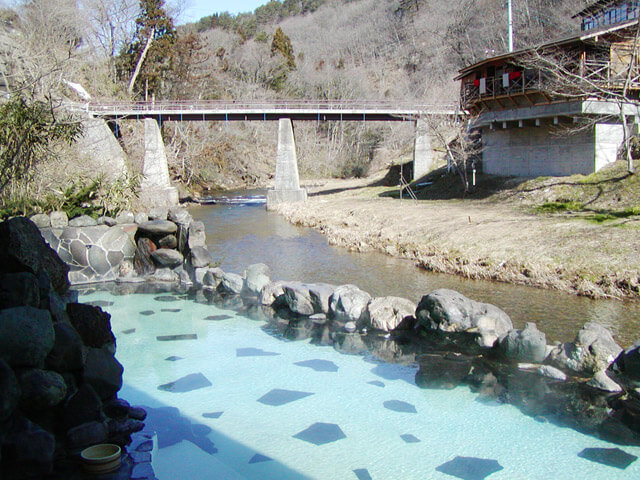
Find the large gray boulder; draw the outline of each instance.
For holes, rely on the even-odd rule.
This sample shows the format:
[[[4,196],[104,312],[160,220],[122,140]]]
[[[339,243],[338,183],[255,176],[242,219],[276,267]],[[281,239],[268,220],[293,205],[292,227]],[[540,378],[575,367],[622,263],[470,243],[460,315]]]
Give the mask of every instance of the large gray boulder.
[[[317,313],[314,308],[310,295],[308,285],[296,282],[289,282],[283,286],[284,296],[284,300],[291,311],[297,314],[307,316]]]
[[[373,299],[368,306],[370,324],[373,329],[389,332],[401,327],[411,328],[414,322],[413,316],[416,309],[416,304],[407,299],[398,297],[388,296],[390,297],[378,297]]]
[[[51,317],[48,311],[27,306],[5,309],[0,311],[0,358],[7,362],[11,367],[40,367],[44,365],[44,361],[54,345],[54,331]]]
[[[40,229],[47,228],[51,227],[51,221],[49,215],[45,214],[36,214],[28,218]]]
[[[98,395],[103,400],[107,400],[115,396],[122,386],[122,381],[123,367],[116,359],[111,351],[106,348],[87,348],[87,354],[83,377],[84,382],[92,386]]]
[[[578,333],[574,341],[558,345],[548,355],[547,362],[560,368],[581,374],[592,375],[600,371],[606,370],[616,359],[622,351],[621,347],[616,343],[610,331],[598,323],[591,322],[584,325]]]
[[[521,330],[512,330],[499,340],[499,349],[505,358],[514,362],[525,362],[542,363],[546,356],[546,338],[545,334],[537,329],[535,323],[526,323],[525,328]]]
[[[119,213],[118,214],[115,219],[118,224],[130,224],[135,222],[135,216],[132,212],[128,211],[123,211]]]
[[[189,257],[192,267],[197,268],[209,267],[214,261],[213,257],[209,251],[203,246],[196,246],[190,249]]]
[[[188,239],[187,244],[190,250],[196,247],[206,247],[206,239],[205,226],[203,222],[199,221],[193,221],[189,224],[188,231]]]
[[[150,209],[148,215],[149,219],[152,220],[167,220],[168,214],[168,207],[159,206],[155,206],[151,208]]]
[[[264,287],[272,281],[269,279],[270,272],[269,268],[266,264],[260,263],[250,265],[245,271],[244,277],[245,277],[244,293],[251,296],[258,296]]]
[[[174,222],[179,225],[186,227],[194,220],[191,215],[184,207],[178,206],[173,206],[169,208],[167,217],[170,221]]]
[[[162,236],[176,233],[179,227],[173,222],[165,220],[152,220],[138,224],[138,228],[140,233],[155,236]]]
[[[284,286],[289,282],[281,281],[276,281],[269,283],[263,287],[260,293],[260,301],[262,305],[274,306],[281,301],[284,302]]]
[[[224,271],[218,267],[217,267],[207,269],[202,278],[202,283],[205,288],[217,289],[221,282],[224,275]]]
[[[161,248],[156,250],[151,253],[151,258],[161,267],[173,268],[183,263],[184,259],[183,255],[179,251],[175,250]]]
[[[226,293],[235,294],[239,295],[242,291],[244,285],[244,281],[243,277],[234,273],[226,272],[222,275],[220,283],[217,288],[219,292]]]
[[[21,372],[18,378],[22,393],[20,401],[20,406],[23,411],[37,410],[36,411],[51,408],[59,404],[65,399],[67,392],[67,386],[62,376],[55,372],[38,369],[30,369]]]
[[[595,389],[607,392],[616,393],[622,391],[622,387],[607,375],[606,371],[600,371],[596,372],[592,378],[585,383]]]
[[[511,320],[506,313],[494,305],[477,302],[468,298],[460,293],[449,289],[438,289],[423,297],[418,304],[416,311],[416,318],[419,324],[428,330],[435,330],[443,332],[464,332],[474,334],[479,345],[483,347],[492,347],[500,336],[504,335],[514,327]]]
[[[342,285],[335,288],[330,300],[330,312],[338,321],[347,322],[352,321],[359,325],[368,322],[368,312],[367,307],[372,298],[368,293],[361,290],[356,285]]]
[[[94,226],[98,225],[97,220],[87,215],[81,215],[74,218],[69,221],[68,225],[71,227],[83,227]]]
[[[67,214],[63,211],[54,211],[50,213],[50,224],[52,228],[62,228],[68,226],[69,220]]]
[[[320,313],[328,314],[330,310],[330,301],[331,297],[335,291],[336,287],[335,285],[323,283],[315,283],[313,284],[308,284],[309,294],[315,312]]]

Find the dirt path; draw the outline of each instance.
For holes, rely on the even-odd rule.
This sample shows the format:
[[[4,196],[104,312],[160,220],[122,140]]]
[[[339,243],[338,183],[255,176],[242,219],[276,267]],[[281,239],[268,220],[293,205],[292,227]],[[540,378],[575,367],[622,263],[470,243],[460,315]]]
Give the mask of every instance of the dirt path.
[[[321,186],[309,187],[310,199],[306,204],[281,205],[276,209],[293,223],[319,229],[327,236],[331,244],[343,246],[353,251],[379,250],[391,255],[412,259],[428,270],[456,274],[475,279],[487,279],[561,290],[594,297],[639,297],[640,239],[637,226],[613,227],[575,219],[535,215],[513,203],[500,203],[482,200],[413,201],[379,197],[386,187],[366,187],[367,182],[360,180],[329,180]]]

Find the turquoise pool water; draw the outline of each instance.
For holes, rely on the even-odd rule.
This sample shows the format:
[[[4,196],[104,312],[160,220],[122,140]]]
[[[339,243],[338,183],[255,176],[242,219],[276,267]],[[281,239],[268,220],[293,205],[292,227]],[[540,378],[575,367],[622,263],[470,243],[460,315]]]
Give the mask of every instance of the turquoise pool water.
[[[449,390],[420,389],[415,384],[417,365],[386,364],[370,355],[345,355],[328,346],[317,346],[308,340],[288,341],[269,329],[264,321],[254,320],[220,306],[201,304],[176,293],[114,295],[104,291],[81,295],[82,302],[96,302],[112,315],[112,327],[117,339],[117,357],[126,369],[120,397],[149,409],[148,425],[157,432],[158,450],[152,462],[158,479],[360,479],[389,480],[430,479],[621,479],[640,478],[640,462],[630,460],[640,455],[640,448],[614,445],[571,429],[525,416],[515,406],[483,401],[465,386]],[[579,457],[585,448],[606,449],[619,448],[624,451],[610,456],[623,464],[612,466]],[[603,455],[610,450],[594,451]]]

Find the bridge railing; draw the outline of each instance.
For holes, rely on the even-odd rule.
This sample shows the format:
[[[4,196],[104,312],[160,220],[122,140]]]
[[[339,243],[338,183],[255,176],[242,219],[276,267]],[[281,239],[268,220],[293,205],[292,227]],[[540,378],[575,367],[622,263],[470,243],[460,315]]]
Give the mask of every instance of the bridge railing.
[[[296,111],[311,110],[321,112],[350,111],[417,112],[440,112],[455,113],[458,105],[448,104],[422,104],[406,102],[355,101],[333,100],[320,100],[270,101],[256,101],[202,100],[200,101],[167,101],[145,102],[129,102],[119,101],[113,102],[87,103],[85,107],[86,111],[97,114],[121,111],[156,112],[207,111],[264,111],[283,110]]]

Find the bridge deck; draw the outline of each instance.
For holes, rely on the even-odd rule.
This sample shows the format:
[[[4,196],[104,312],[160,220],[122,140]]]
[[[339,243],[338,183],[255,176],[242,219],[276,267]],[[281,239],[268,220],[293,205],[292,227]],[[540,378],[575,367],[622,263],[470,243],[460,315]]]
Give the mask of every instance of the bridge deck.
[[[320,121],[335,120],[384,121],[403,121],[414,120],[421,116],[432,115],[456,115],[460,111],[453,105],[370,102],[318,101],[261,102],[245,101],[232,102],[228,101],[164,101],[162,102],[136,102],[88,103],[85,107],[86,111],[94,116],[109,119],[132,119],[155,118],[161,121],[204,121],[217,120],[221,121],[276,120],[280,118],[290,118],[294,120],[316,120]]]

